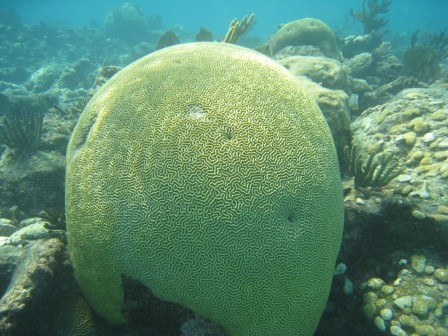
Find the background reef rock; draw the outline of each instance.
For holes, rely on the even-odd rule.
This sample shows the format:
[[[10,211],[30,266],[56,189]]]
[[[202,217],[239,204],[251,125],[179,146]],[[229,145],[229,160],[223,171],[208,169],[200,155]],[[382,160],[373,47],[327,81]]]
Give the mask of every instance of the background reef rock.
[[[51,65],[45,65],[34,72],[26,84],[26,88],[34,93],[40,93],[49,90],[59,77],[61,73],[61,69],[58,69],[58,67]]]
[[[126,331],[110,326],[93,313],[83,298],[73,276],[71,264],[66,248],[66,235],[61,226],[55,227],[54,223],[39,217],[25,219],[21,221],[0,218],[0,224],[15,227],[15,232],[11,234],[4,232],[0,233],[0,304],[0,334],[6,336],[26,336],[30,335],[43,336],[51,335],[56,336],[95,336],[106,335],[127,336],[138,335],[130,330]]]
[[[349,98],[345,92],[341,90],[333,90],[323,87],[304,76],[296,76],[306,91],[308,92],[318,105],[326,120],[332,134],[339,160],[340,166],[343,166],[343,153],[344,147],[350,145],[352,136],[351,131],[350,111],[348,102]]]
[[[154,31],[162,28],[161,18],[158,16],[146,16],[135,4],[129,3],[125,3],[125,4],[115,9],[106,15],[104,24],[106,35],[119,39],[130,45],[134,45],[143,41],[156,42],[159,34]]]
[[[325,54],[318,48],[310,45],[307,45],[303,46],[288,46],[282,49],[272,57],[275,58],[273,59],[280,60],[287,57],[294,56],[316,56],[325,57]]]
[[[386,103],[366,110],[352,125],[353,131],[353,143],[360,148],[360,152],[369,153],[392,153],[396,159],[405,169],[399,177],[392,181],[393,191],[399,195],[412,201],[412,213],[415,217],[423,219],[427,217],[441,224],[448,225],[448,198],[447,194],[448,166],[448,91],[437,87],[405,89]]]
[[[349,59],[344,60],[344,65],[348,67],[352,76],[358,78],[363,78],[363,76],[367,76],[372,69],[373,62],[374,62],[372,54],[366,52],[364,53],[360,53]]]
[[[64,206],[65,150],[74,121],[60,115],[55,111],[48,113],[47,102],[51,103],[52,99],[47,96],[30,95],[25,97],[21,96],[10,96],[2,111],[4,115],[0,117],[2,121],[8,120],[12,126],[6,132],[17,138],[11,146],[15,147],[3,149],[2,155],[0,159],[0,210],[4,211],[15,204],[27,212],[38,212],[44,208],[63,210]],[[28,137],[27,133],[31,133],[30,128],[25,128],[26,123],[35,124],[34,118],[28,119],[27,114],[22,114],[21,117],[16,117],[19,111],[28,111],[30,115],[41,114],[43,122],[41,134],[38,138]],[[19,127],[14,124],[15,117],[22,121]],[[29,143],[33,143],[33,150],[28,149]],[[2,124],[2,131],[5,132],[5,128]]]
[[[1,124],[2,131],[15,137],[14,144],[8,144],[2,148],[0,163],[0,211],[4,211],[15,205],[29,214],[33,212],[37,213],[44,208],[63,210],[64,206],[65,153],[67,144],[73,128],[76,122],[76,118],[80,111],[71,105],[63,109],[56,104],[57,100],[52,94],[30,94],[26,96],[10,95],[1,95],[0,114],[0,122],[5,123],[7,120],[12,127],[5,128],[5,124]],[[35,125],[35,119],[28,117],[37,114],[42,115],[42,129],[39,137],[35,139],[30,129],[24,126],[28,124]],[[28,149],[30,141],[34,144],[32,152]],[[30,114],[18,114],[22,111],[26,111]],[[19,125],[13,122],[19,120]]]
[[[341,47],[344,58],[351,58],[359,54],[370,52],[379,46],[382,42],[382,36],[376,32],[374,32],[364,35],[351,35],[344,38],[342,47]]]
[[[22,248],[18,246],[6,245],[0,246],[0,292],[2,296],[4,294],[9,284],[12,277],[14,271],[18,263],[23,252]],[[0,236],[4,236],[3,232]]]
[[[64,208],[64,190],[65,168],[65,156],[55,152],[46,153],[44,152],[38,152],[31,157],[15,158],[8,155],[3,155],[0,161],[0,209],[7,209],[14,205],[17,205],[28,212],[38,212],[44,208],[56,209],[60,210]]]
[[[54,293],[55,279],[54,275],[60,273],[64,267],[64,261],[67,257],[63,242],[56,238],[45,240],[37,240],[27,246],[21,257],[18,265],[15,270],[10,283],[0,301],[0,333],[7,336],[11,335],[25,335],[38,334],[39,326],[48,321],[51,315],[48,310],[52,305],[43,303]]]
[[[373,70],[370,76],[365,76],[368,82],[374,85],[383,85],[392,81],[402,74],[402,66],[401,62],[398,57],[392,54],[387,47],[386,50],[375,50],[374,57]]]
[[[351,92],[350,86],[353,81],[347,74],[344,68],[339,61],[327,57],[299,56],[290,56],[276,61],[298,78],[305,90],[309,92],[321,110],[330,128],[336,148],[341,168],[343,165],[343,151],[344,147],[350,144],[351,136],[349,96],[346,92]]]
[[[280,60],[279,63],[286,67],[290,72],[297,76],[305,76],[322,86],[331,89],[349,90],[348,76],[345,70],[339,61],[329,58],[323,57],[301,56],[291,56]]]
[[[359,101],[360,112],[370,107],[373,107],[385,103],[391,99],[397,94],[403,90],[407,88],[418,88],[427,87],[427,85],[417,80],[413,77],[403,76],[398,76],[396,79],[373,90],[372,89],[364,92]]]

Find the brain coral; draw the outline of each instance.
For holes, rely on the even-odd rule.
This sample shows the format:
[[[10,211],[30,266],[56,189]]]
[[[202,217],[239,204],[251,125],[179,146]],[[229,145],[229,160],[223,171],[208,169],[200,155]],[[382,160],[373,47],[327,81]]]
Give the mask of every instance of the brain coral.
[[[126,67],[105,84],[87,105],[72,135],[67,156],[66,203],[69,244],[76,275],[85,296],[94,309],[113,323],[123,322],[121,311],[123,296],[120,275],[124,274],[145,284],[161,299],[181,304],[223,325],[231,335],[312,335],[326,301],[341,237],[343,210],[338,165],[332,139],[324,118],[314,102],[304,94],[295,78],[279,65],[259,53],[234,45],[218,43],[192,43],[170,47],[151,54]]]
[[[327,56],[341,61],[341,54],[338,48],[335,36],[332,30],[323,22],[317,19],[311,18],[305,18],[287,23],[274,35],[269,43],[272,55],[278,52],[282,49],[288,46],[298,46],[311,45],[317,47]]]

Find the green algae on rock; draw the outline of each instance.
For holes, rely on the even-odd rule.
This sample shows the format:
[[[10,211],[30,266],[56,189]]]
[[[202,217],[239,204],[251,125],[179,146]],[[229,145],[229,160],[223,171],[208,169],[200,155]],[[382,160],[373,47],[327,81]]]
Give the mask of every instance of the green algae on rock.
[[[335,149],[328,127],[316,104],[304,93],[294,76],[265,56],[242,47],[219,43],[192,43],[167,48],[144,57],[124,69],[105,84],[89,102],[74,131],[67,154],[66,204],[69,246],[77,278],[87,300],[96,311],[113,323],[124,322],[121,311],[123,295],[120,278],[122,274],[142,282],[160,299],[181,304],[219,323],[233,336],[264,335],[312,335],[326,302],[342,231],[342,193]]]

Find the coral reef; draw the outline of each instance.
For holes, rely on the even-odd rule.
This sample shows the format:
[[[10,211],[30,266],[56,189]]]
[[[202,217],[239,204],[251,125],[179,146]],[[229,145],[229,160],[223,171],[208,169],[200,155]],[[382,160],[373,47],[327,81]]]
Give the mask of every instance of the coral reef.
[[[274,39],[263,41],[253,34],[237,35],[254,26],[254,19],[248,16],[231,24],[228,39],[272,57],[292,74],[321,110],[331,131],[342,171],[345,216],[343,242],[337,262],[345,266],[342,274],[334,276],[330,294],[315,335],[446,335],[448,253],[447,146],[448,39],[446,31],[385,34],[391,1],[364,0],[359,11],[352,11],[352,16],[364,25],[364,34],[336,38],[328,27],[305,42],[291,40],[271,55]],[[125,276],[119,277],[119,285],[123,290],[122,309],[127,325],[112,326],[93,311],[77,286],[66,251],[64,202],[65,153],[70,136],[78,119],[93,95],[126,65],[155,51],[161,35],[167,31],[159,17],[146,15],[136,6],[128,3],[107,13],[104,29],[94,22],[88,27],[72,27],[53,22],[26,23],[13,11],[0,11],[0,132],[4,135],[0,153],[0,285],[0,334],[19,336],[66,336],[229,335],[219,324],[159,296],[141,281]],[[244,189],[246,181],[239,178],[248,163],[256,168],[261,160],[241,160],[234,163],[229,158],[224,166],[201,173],[197,167],[190,183],[195,185],[206,179],[217,182],[198,197],[185,200],[188,206],[213,198],[203,209],[222,208],[222,204],[231,204],[233,208],[210,217],[209,223],[222,224],[229,212],[238,210],[243,217],[245,205],[232,196],[239,191],[251,194],[260,189],[266,190],[277,174],[258,169],[266,182],[260,188]],[[185,162],[159,183],[168,185],[185,171],[200,150],[203,137],[185,137],[174,145],[179,149],[190,143],[190,157],[182,162],[178,149],[166,154],[165,147],[179,128],[165,119],[163,125],[168,136],[150,133],[155,143],[141,169],[164,162],[156,173],[142,177],[140,182],[150,178],[162,180],[171,164]],[[93,215],[100,209],[126,225],[117,240],[126,240],[133,234],[153,234],[162,220],[179,218],[172,198],[165,198],[157,221],[137,232],[130,231],[139,204],[153,204],[154,194],[139,199],[140,188],[130,190],[125,212],[105,205],[91,210]],[[393,158],[405,170],[382,188],[359,187],[374,177],[375,158],[379,156]],[[232,121],[215,130],[222,148],[241,148],[248,125],[238,126],[234,111]],[[196,100],[189,100],[188,110],[173,111],[204,128],[209,123],[212,109],[208,105],[198,108]],[[197,35],[175,24],[171,29],[183,41],[213,41],[212,33],[201,28]],[[135,157],[127,145],[109,153],[106,162],[113,163],[103,169],[112,176],[121,153],[129,153],[129,163]],[[40,132],[39,146],[21,153],[15,148],[21,134],[32,137]],[[240,251],[220,237],[204,240],[214,249],[234,253]],[[163,231],[163,237],[189,237],[190,226],[179,220],[176,229]],[[242,322],[254,307],[262,312],[270,309],[268,296],[237,315]],[[243,101],[250,103],[246,85],[241,99],[224,99],[220,94],[214,96],[220,107]],[[216,176],[227,172],[235,188],[221,189]],[[289,124],[282,128],[264,128],[263,137],[293,130]],[[44,118],[39,132],[25,130],[39,114]],[[282,212],[286,227],[301,219]],[[352,143],[358,151],[346,152],[351,158],[345,163],[343,149]],[[299,151],[295,151],[284,164],[284,169],[290,169]],[[358,162],[358,178],[348,174],[353,162]],[[207,286],[198,284],[194,298],[205,294]],[[235,64],[224,66],[221,74],[235,73]],[[243,90],[233,80],[225,92]],[[153,274],[168,274],[172,269],[167,265]],[[112,240],[113,230],[103,229],[104,237]],[[193,211],[193,223],[206,211]],[[256,225],[246,237],[259,237]],[[197,265],[209,265],[212,252]],[[240,270],[253,274],[253,270],[239,263]],[[253,205],[255,211],[269,208],[257,203]],[[254,250],[255,241],[246,239],[248,248]],[[286,209],[296,210],[285,196]],[[277,190],[286,183],[282,181],[268,190]],[[275,162],[276,156],[265,156],[265,162]],[[268,292],[281,296],[280,286]],[[253,218],[248,215],[240,221],[254,223]],[[129,181],[139,181],[130,169]],[[245,291],[250,295],[260,287],[254,286]],[[122,264],[130,268],[131,264],[123,255]],[[278,91],[274,86],[260,85],[267,90]],[[206,311],[213,312],[218,306],[211,304]],[[211,85],[208,81],[201,93],[207,92]],[[199,278],[184,276],[186,283]],[[315,19],[304,19],[322,28]],[[148,134],[149,125],[138,134]],[[292,146],[281,146],[284,154]],[[183,78],[187,81],[192,77],[190,71]],[[39,107],[39,99],[45,102],[45,108]],[[278,260],[271,259],[273,265],[278,268]],[[219,167],[215,159],[209,166]],[[255,70],[249,77],[261,75]],[[279,328],[269,333],[279,335]],[[114,137],[126,134],[115,131]],[[284,265],[294,253],[290,251]],[[197,162],[208,162],[205,156]],[[363,160],[355,160],[361,152]],[[271,248],[264,255],[272,256]],[[171,282],[160,279],[165,286]],[[410,37],[411,46],[404,44]],[[291,90],[283,93],[290,98]],[[281,302],[291,301],[291,295]],[[192,242],[185,249],[192,250]]]
[[[123,322],[121,276],[125,274],[149,287],[158,298],[180,304],[222,325],[232,335],[291,334],[312,335],[326,301],[342,229],[342,200],[338,163],[331,134],[319,109],[303,91],[295,78],[274,61],[248,49],[225,43],[192,43],[165,48],[130,65],[102,86],[83,112],[69,145],[66,187],[67,228],[71,255],[78,281],[89,302],[96,311],[114,323]]]
[[[344,65],[349,68],[352,76],[357,78],[361,78],[368,75],[371,72],[374,61],[373,55],[368,52],[361,52],[363,53],[358,53],[351,58],[345,60]]]
[[[29,120],[14,126],[14,129],[10,129],[4,137],[8,136],[9,142],[7,143],[11,148],[3,154],[0,160],[0,191],[3,196],[0,202],[0,209],[6,209],[14,205],[18,205],[22,208],[28,211],[40,211],[43,207],[64,209],[64,188],[65,162],[63,153],[59,153],[55,151],[47,152],[40,150],[36,152],[38,141],[41,135],[41,129],[38,124],[32,124],[36,121]],[[42,141],[40,146],[44,149],[47,143]]]
[[[7,209],[14,205],[17,205],[28,212],[34,211],[38,212],[45,207],[50,208],[64,209],[64,186],[65,164],[64,155],[55,152],[49,153],[39,152],[28,158],[21,158],[6,156],[4,154],[0,162],[0,191],[3,196],[0,202],[0,210]]]
[[[446,29],[439,32],[428,32],[422,33],[417,30],[412,33],[411,38],[411,42],[410,46],[411,48],[415,46],[419,45],[427,47],[432,47],[437,53],[438,60],[441,61],[445,60],[448,56],[448,35]]]
[[[354,55],[352,58],[344,60],[343,64],[345,67],[347,72],[353,77],[361,78],[366,80],[368,84],[374,87],[385,85],[397,79],[402,74],[402,65],[399,59],[391,51],[391,44],[388,42],[383,42],[374,49]]]
[[[289,46],[309,46],[309,45],[317,47],[325,56],[339,60],[341,60],[341,54],[338,48],[335,36],[332,30],[323,22],[319,20],[311,18],[306,18],[287,23],[281,27],[269,42],[271,52],[272,56],[282,49]]]
[[[372,74],[366,77],[369,82],[375,85],[382,85],[390,82],[396,79],[400,74],[402,69],[402,65],[400,61],[397,56],[393,54],[391,50],[392,48],[390,42],[382,42],[379,46],[372,51],[373,65]]]
[[[0,130],[1,143],[7,145],[8,149],[2,153],[0,160],[0,192],[3,196],[0,200],[0,211],[16,205],[28,211],[41,211],[42,207],[64,209],[64,186],[63,182],[65,173],[64,153],[70,131],[66,132],[65,143],[58,153],[48,142],[56,140],[48,137],[47,120],[43,126],[43,107],[42,96],[28,100],[15,97],[8,97],[5,102],[5,121]],[[55,134],[57,130],[56,126],[51,133]],[[46,121],[49,112],[46,112]],[[46,150],[53,149],[53,151]]]
[[[120,58],[122,54],[128,53],[129,47],[117,40],[108,38],[99,28],[95,27],[75,29],[49,25],[43,22],[35,25],[26,25],[14,27],[6,31],[0,29],[0,50],[3,56],[0,60],[0,80],[6,80],[15,84],[20,84],[29,79],[30,75],[42,67],[61,69],[63,65],[69,64],[85,57],[98,64],[112,62],[116,64],[121,64]]]

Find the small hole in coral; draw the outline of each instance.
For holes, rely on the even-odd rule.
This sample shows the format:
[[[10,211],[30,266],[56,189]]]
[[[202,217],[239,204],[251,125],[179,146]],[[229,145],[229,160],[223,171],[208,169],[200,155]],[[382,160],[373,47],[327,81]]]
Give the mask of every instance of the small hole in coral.
[[[220,131],[226,140],[232,140],[234,137],[234,133],[231,127],[227,126],[223,126]]]
[[[293,213],[289,213],[287,217],[288,222],[291,223],[295,222],[296,218],[296,217]]]

